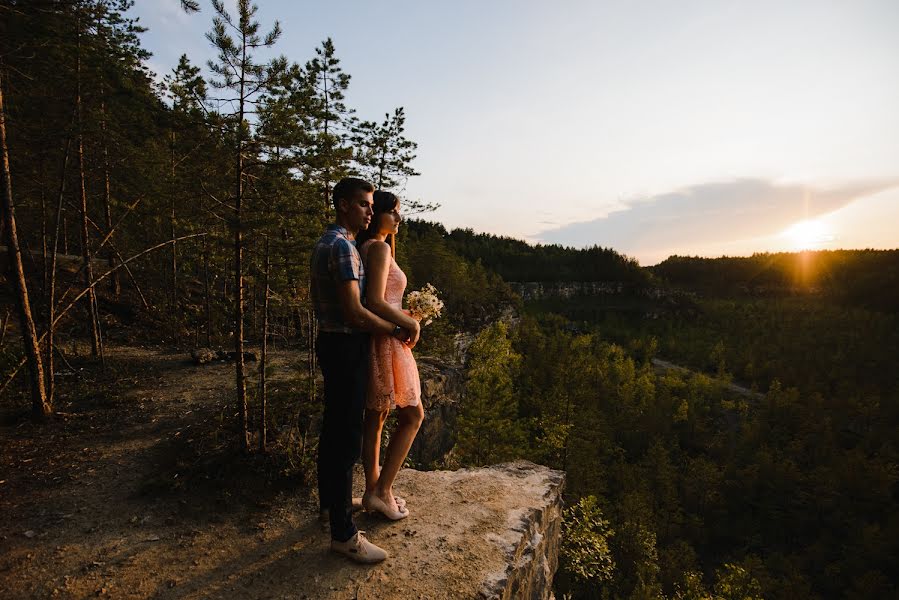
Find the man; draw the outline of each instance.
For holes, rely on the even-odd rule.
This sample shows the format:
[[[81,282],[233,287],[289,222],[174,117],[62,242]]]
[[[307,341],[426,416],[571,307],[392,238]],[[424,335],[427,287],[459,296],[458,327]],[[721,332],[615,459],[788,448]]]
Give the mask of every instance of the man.
[[[352,521],[352,483],[353,467],[361,452],[363,411],[368,372],[370,333],[389,334],[406,341],[419,339],[420,327],[411,332],[377,316],[362,305],[365,285],[364,267],[355,245],[355,236],[371,222],[374,186],[359,178],[344,178],[333,188],[332,197],[337,222],[328,226],[313,250],[311,265],[311,294],[319,330],[315,349],[324,377],[324,415],[319,445],[318,482],[322,507],[328,509],[331,537],[331,549],[358,562],[373,563],[387,559],[387,552],[367,540]]]

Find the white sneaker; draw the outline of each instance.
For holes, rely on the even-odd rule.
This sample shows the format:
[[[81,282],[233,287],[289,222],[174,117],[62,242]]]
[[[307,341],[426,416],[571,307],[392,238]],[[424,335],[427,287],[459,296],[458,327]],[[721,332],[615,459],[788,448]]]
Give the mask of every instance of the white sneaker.
[[[385,550],[369,542],[364,536],[362,531],[358,531],[353,537],[343,543],[332,539],[330,545],[330,549],[335,552],[342,554],[357,562],[364,563],[376,563],[385,560],[389,555]]]

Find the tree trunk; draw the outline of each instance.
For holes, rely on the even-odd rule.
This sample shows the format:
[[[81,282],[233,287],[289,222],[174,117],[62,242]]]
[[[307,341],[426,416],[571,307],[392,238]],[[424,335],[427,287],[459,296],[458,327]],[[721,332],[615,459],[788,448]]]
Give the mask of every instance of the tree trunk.
[[[32,413],[35,418],[47,417],[52,411],[46,392],[43,368],[36,330],[31,310],[16,227],[15,212],[12,194],[10,166],[6,135],[6,119],[3,95],[3,82],[0,78],[0,191],[2,206],[2,216],[16,303],[29,370],[32,400]]]
[[[309,401],[314,403],[316,395],[315,377],[316,361],[315,347],[316,331],[316,321],[312,310],[307,311],[308,321],[308,350],[307,359],[309,383]]]
[[[326,152],[325,162],[324,185],[324,207],[326,212],[331,204],[330,191],[330,162],[331,158],[330,151],[330,145],[327,140],[329,124],[329,120],[327,116],[330,108],[329,103],[328,86],[327,67],[323,72],[324,112],[325,116],[323,129]]]
[[[71,136],[67,137],[63,159],[54,225],[55,229],[54,234],[50,265],[49,284],[46,313],[47,320],[46,331],[46,341],[47,371],[46,375],[48,400],[52,404],[55,393],[55,369],[54,364],[55,328],[54,322],[55,318],[56,288],[56,268],[61,224],[64,225],[62,214],[66,183],[66,179],[71,143]]]
[[[0,325],[0,350],[4,346],[6,334],[8,327],[9,319],[12,313],[11,309],[7,308],[2,321],[2,325]],[[3,232],[5,235],[5,227]]]
[[[77,145],[80,197],[82,258],[84,263],[84,279],[85,287],[89,289],[88,296],[88,301],[91,325],[91,354],[95,357],[100,357],[102,363],[103,359],[97,299],[93,284],[93,275],[87,217],[87,197],[85,180],[81,86],[81,25],[79,16],[77,28],[76,85],[76,96],[75,100],[77,120]]]
[[[44,159],[44,154],[42,151],[39,163],[39,174],[41,221],[42,279],[42,294],[45,301],[47,297],[49,275],[47,233],[47,214],[45,184]]]
[[[111,191],[107,136],[106,104],[105,99],[101,103],[101,116],[102,146],[104,177],[104,211],[106,234],[112,236],[111,232],[113,228],[111,213]],[[110,288],[115,298],[118,299],[121,293],[121,285],[118,271],[111,276],[110,283]],[[110,242],[110,248],[107,252],[107,258],[110,268],[115,266],[115,253]]]
[[[254,277],[252,284],[252,291],[251,293],[252,305],[250,310],[252,318],[252,331],[254,340],[259,340],[258,317],[258,298],[259,292],[258,277]],[[254,240],[250,249],[251,256],[252,255],[256,254],[257,248]]]
[[[175,176],[176,172],[175,149],[175,145],[176,135],[174,130],[170,130],[170,220],[170,239],[175,239],[176,201],[176,185]],[[176,244],[172,244],[170,257],[171,279],[171,295],[170,299],[171,313],[170,317],[171,321],[172,335],[173,340],[177,341],[177,335],[176,331],[177,323],[177,301],[178,297],[177,288],[177,249]]]
[[[210,284],[209,275],[209,258],[208,241],[206,236],[203,237],[204,271],[204,305],[206,324],[206,346],[211,347],[211,331],[212,327],[211,312]]]
[[[241,73],[238,120],[236,124],[237,128],[235,210],[234,243],[234,261],[235,291],[234,311],[235,316],[234,331],[234,339],[236,356],[235,369],[237,392],[237,405],[241,448],[245,451],[249,450],[248,409],[246,390],[244,352],[243,338],[244,334],[244,297],[242,267],[243,257],[242,221],[243,177],[244,165],[242,152],[243,148],[243,125],[245,106],[244,73]],[[245,33],[242,42],[243,54],[242,64],[246,64],[246,53],[247,41]]]
[[[267,434],[266,418],[267,406],[267,386],[266,373],[268,346],[267,341],[268,336],[269,314],[269,289],[270,267],[269,238],[265,239],[265,262],[264,285],[262,341],[260,368],[260,414],[259,437],[259,448],[260,452],[266,452]]]

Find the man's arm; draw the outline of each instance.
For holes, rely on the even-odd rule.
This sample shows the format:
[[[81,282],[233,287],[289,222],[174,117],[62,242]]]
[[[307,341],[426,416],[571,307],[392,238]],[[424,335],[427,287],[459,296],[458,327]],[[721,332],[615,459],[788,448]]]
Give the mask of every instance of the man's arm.
[[[365,308],[362,304],[357,280],[351,279],[350,280],[340,281],[337,284],[338,299],[344,316],[345,322],[355,328],[372,333],[392,335],[396,327],[394,323],[383,319]],[[409,337],[409,332],[403,328],[397,337],[404,340]]]

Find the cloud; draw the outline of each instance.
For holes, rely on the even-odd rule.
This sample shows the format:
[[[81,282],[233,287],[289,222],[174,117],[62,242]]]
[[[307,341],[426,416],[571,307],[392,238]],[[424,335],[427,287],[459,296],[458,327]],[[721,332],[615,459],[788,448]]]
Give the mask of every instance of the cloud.
[[[735,241],[774,234],[799,221],[813,218],[835,211],[858,199],[899,185],[899,179],[860,182],[835,188],[823,189],[797,184],[780,184],[761,179],[739,179],[731,181],[702,183],[672,192],[626,202],[625,207],[600,218],[574,223],[537,233],[531,238],[544,242],[575,246],[597,245],[614,248],[631,256],[655,255],[663,251],[673,251],[717,244],[727,244]]]
[[[183,9],[179,0],[157,0],[155,6],[155,11],[158,16],[159,21],[164,24],[170,26],[178,26],[186,24],[189,19],[189,14]]]

